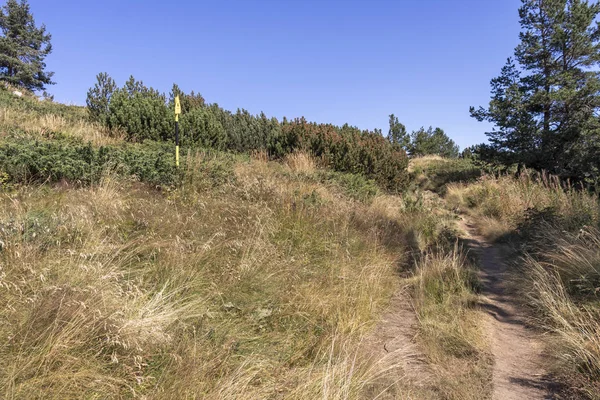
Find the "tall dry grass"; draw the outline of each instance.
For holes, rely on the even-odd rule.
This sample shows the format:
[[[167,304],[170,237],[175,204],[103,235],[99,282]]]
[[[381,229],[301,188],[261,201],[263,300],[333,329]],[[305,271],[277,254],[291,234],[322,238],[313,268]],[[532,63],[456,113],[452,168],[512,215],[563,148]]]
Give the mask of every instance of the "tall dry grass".
[[[550,226],[542,226],[538,233],[539,239],[551,246],[543,246],[524,256],[521,267],[529,279],[530,285],[528,298],[530,304],[535,311],[535,323],[557,336],[549,350],[559,362],[554,367],[557,374],[562,375],[577,392],[585,394],[587,398],[600,399],[600,307],[598,301],[600,286],[600,234],[596,228],[585,228],[577,234],[570,234]]]
[[[600,290],[600,233],[598,229],[600,221],[600,208],[597,196],[564,183],[548,175],[526,173],[517,178],[505,176],[495,178],[488,176],[471,185],[451,185],[447,197],[452,206],[470,213],[474,216],[482,233],[493,239],[511,235],[522,257],[516,264],[513,281],[520,291],[527,294],[526,303],[530,306],[532,323],[547,332],[547,352],[551,356],[553,373],[563,382],[573,396],[596,399],[600,398],[600,308],[598,301]]]
[[[446,199],[451,208],[473,214],[480,220],[479,229],[492,240],[517,230],[529,217],[553,218],[562,225],[565,229],[572,230],[584,225],[596,223],[600,218],[600,212],[597,197],[577,188],[561,182],[555,177],[544,174],[526,172],[515,178],[509,175],[497,177],[486,175],[473,184],[449,184]]]
[[[125,133],[117,129],[109,129],[97,123],[92,122],[81,116],[70,118],[61,115],[49,113],[33,113],[29,110],[12,107],[0,107],[0,129],[4,132],[10,131],[16,129],[46,137],[52,137],[57,134],[66,135],[88,141],[95,145],[108,145],[121,143],[126,137]]]
[[[442,398],[455,399],[482,399],[491,397],[491,383],[492,361],[483,325],[483,313],[477,308],[478,298],[476,293],[478,284],[474,268],[465,251],[456,243],[452,250],[430,251],[419,261],[413,280],[413,289],[416,309],[419,321],[419,339],[434,373],[432,377]]]
[[[422,229],[415,222],[426,218],[395,204],[403,199],[391,197],[369,203],[359,202],[317,179],[304,179],[311,161],[291,166],[257,160],[235,161],[235,176],[224,179],[205,163],[222,162],[208,153],[199,153],[184,185],[164,194],[135,182],[123,182],[108,174],[99,185],[86,188],[52,187],[21,187],[2,195],[0,211],[0,300],[5,306],[0,311],[0,359],[0,397],[8,399],[131,398],[206,398],[210,399],[303,398],[344,399],[373,397],[373,384],[385,375],[397,393],[402,393],[403,373],[397,367],[357,351],[361,338],[371,331],[400,281],[399,270],[407,267],[410,231]],[[195,170],[204,168],[208,177],[202,180]]]

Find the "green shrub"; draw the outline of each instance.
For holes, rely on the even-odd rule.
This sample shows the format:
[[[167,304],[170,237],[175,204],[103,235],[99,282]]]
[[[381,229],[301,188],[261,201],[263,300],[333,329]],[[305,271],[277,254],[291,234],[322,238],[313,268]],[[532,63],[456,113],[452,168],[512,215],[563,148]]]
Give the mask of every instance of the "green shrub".
[[[108,113],[107,124],[112,128],[119,127],[127,132],[129,140],[137,141],[150,140],[169,140],[173,137],[172,104],[176,94],[182,99],[181,134],[186,145],[245,153],[264,151],[272,158],[280,158],[296,151],[305,151],[323,160],[330,168],[340,172],[359,174],[376,181],[379,186],[390,192],[398,192],[404,190],[408,182],[408,159],[401,145],[393,143],[383,137],[380,131],[362,131],[347,124],[341,127],[328,124],[307,123],[304,118],[280,123],[274,118],[268,119],[264,113],[255,116],[242,109],[233,114],[214,104],[207,106],[200,95],[186,95],[174,84],[168,105],[165,96],[131,77],[124,87],[113,91],[90,88],[90,93],[97,98],[98,107],[103,110],[108,100]],[[109,76],[99,75],[100,80],[110,82]],[[104,92],[111,92],[106,97]]]
[[[0,143],[0,170],[4,172],[11,183],[46,182],[55,182],[64,180],[81,184],[89,184],[97,181],[109,170],[115,171],[121,175],[134,176],[143,181],[159,185],[171,185],[177,181],[177,171],[174,165],[172,149],[164,144],[148,142],[139,145],[127,144],[120,146],[110,146],[94,147],[89,143],[78,140],[63,138],[48,140],[17,138],[11,137]]]
[[[379,192],[378,188],[375,182],[360,175],[330,171],[321,171],[320,176],[321,180],[325,182],[331,182],[340,186],[346,195],[356,200],[367,202],[376,196]]]
[[[303,118],[288,122],[284,121],[282,125],[282,134],[279,146],[283,152],[289,153],[298,150],[306,151],[323,160],[326,165],[337,171],[364,175],[366,177],[374,180],[384,189],[393,192],[403,191],[408,182],[408,175],[407,171],[408,159],[403,149],[399,146],[393,145],[381,135],[375,132],[365,131],[346,125],[340,128],[330,124],[323,124],[309,123]]]
[[[108,123],[111,128],[119,127],[125,130],[130,140],[140,141],[147,140],[167,140],[173,137],[173,115],[167,108],[165,96],[154,89],[148,88],[131,76],[124,87],[115,90],[110,97]]]
[[[182,143],[188,146],[197,145],[201,147],[207,147],[222,150],[226,149],[227,141],[227,135],[225,130],[222,125],[213,113],[209,110],[205,108],[196,108],[182,115],[180,125],[180,130],[182,137]]]

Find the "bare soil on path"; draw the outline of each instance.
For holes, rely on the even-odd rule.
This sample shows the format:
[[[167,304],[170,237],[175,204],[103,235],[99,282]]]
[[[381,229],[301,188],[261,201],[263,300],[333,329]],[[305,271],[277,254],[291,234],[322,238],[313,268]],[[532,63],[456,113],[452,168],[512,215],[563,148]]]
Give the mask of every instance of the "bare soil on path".
[[[383,360],[382,368],[392,365],[398,368],[396,376],[406,387],[418,391],[421,395],[417,396],[413,393],[407,392],[400,394],[391,392],[381,393],[374,392],[380,400],[403,398],[433,398],[433,389],[430,385],[433,379],[425,356],[416,341],[418,321],[411,299],[405,288],[401,288],[392,299],[385,314],[370,336],[366,338],[362,345],[363,350],[376,360]],[[382,386],[387,386],[390,382]]]
[[[507,249],[501,245],[493,245],[477,234],[473,226],[463,221],[462,225],[468,234],[466,240],[472,250],[479,256],[480,266],[479,278],[483,287],[482,291],[483,301],[481,306],[488,314],[487,328],[494,360],[493,379],[493,399],[503,400],[540,399],[553,399],[552,382],[547,379],[542,344],[533,330],[528,328],[525,316],[518,303],[518,293],[512,292],[508,286],[509,278],[507,264],[504,256]]]

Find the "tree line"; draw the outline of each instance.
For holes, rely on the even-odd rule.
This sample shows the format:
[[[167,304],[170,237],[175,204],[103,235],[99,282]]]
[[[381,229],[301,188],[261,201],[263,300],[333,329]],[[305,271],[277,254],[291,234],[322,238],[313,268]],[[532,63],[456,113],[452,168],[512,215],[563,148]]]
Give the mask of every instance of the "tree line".
[[[307,151],[335,170],[344,172],[359,173],[375,180],[383,187],[391,191],[401,191],[408,182],[407,166],[409,160],[403,147],[392,142],[379,131],[362,130],[347,124],[340,126],[310,122],[303,118],[277,120],[262,113],[255,115],[243,109],[231,112],[222,108],[217,104],[210,104],[198,93],[185,93],[175,84],[167,96],[131,77],[119,88],[108,74],[100,73],[94,86],[88,91],[86,103],[92,118],[107,127],[124,131],[129,141],[173,141],[173,113],[175,96],[179,96],[182,112],[180,119],[181,145],[191,147],[196,146],[243,153],[264,152],[272,159],[277,159],[296,151]]]

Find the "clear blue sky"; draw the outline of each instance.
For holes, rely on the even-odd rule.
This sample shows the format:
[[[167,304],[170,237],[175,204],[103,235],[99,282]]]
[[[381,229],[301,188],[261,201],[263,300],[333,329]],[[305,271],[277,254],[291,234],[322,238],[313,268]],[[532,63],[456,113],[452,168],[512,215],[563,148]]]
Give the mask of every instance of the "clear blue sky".
[[[48,69],[54,71],[56,84],[49,89],[58,101],[84,104],[87,89],[94,84],[97,72],[107,71],[121,86],[130,74],[161,91],[168,92],[175,81],[186,91],[198,91],[210,102],[216,102],[226,109],[246,108],[254,114],[263,111],[270,116],[304,117],[317,122],[348,123],[365,129],[381,128],[387,133],[388,115],[394,112],[410,131],[429,125],[439,126],[462,147],[485,141],[484,131],[490,127],[469,117],[469,105],[485,105],[489,100],[489,80],[497,75],[518,42],[518,0],[346,0],[297,0],[175,1],[141,0],[133,1],[29,0],[37,23],[45,23],[53,38],[54,51],[47,59]]]

